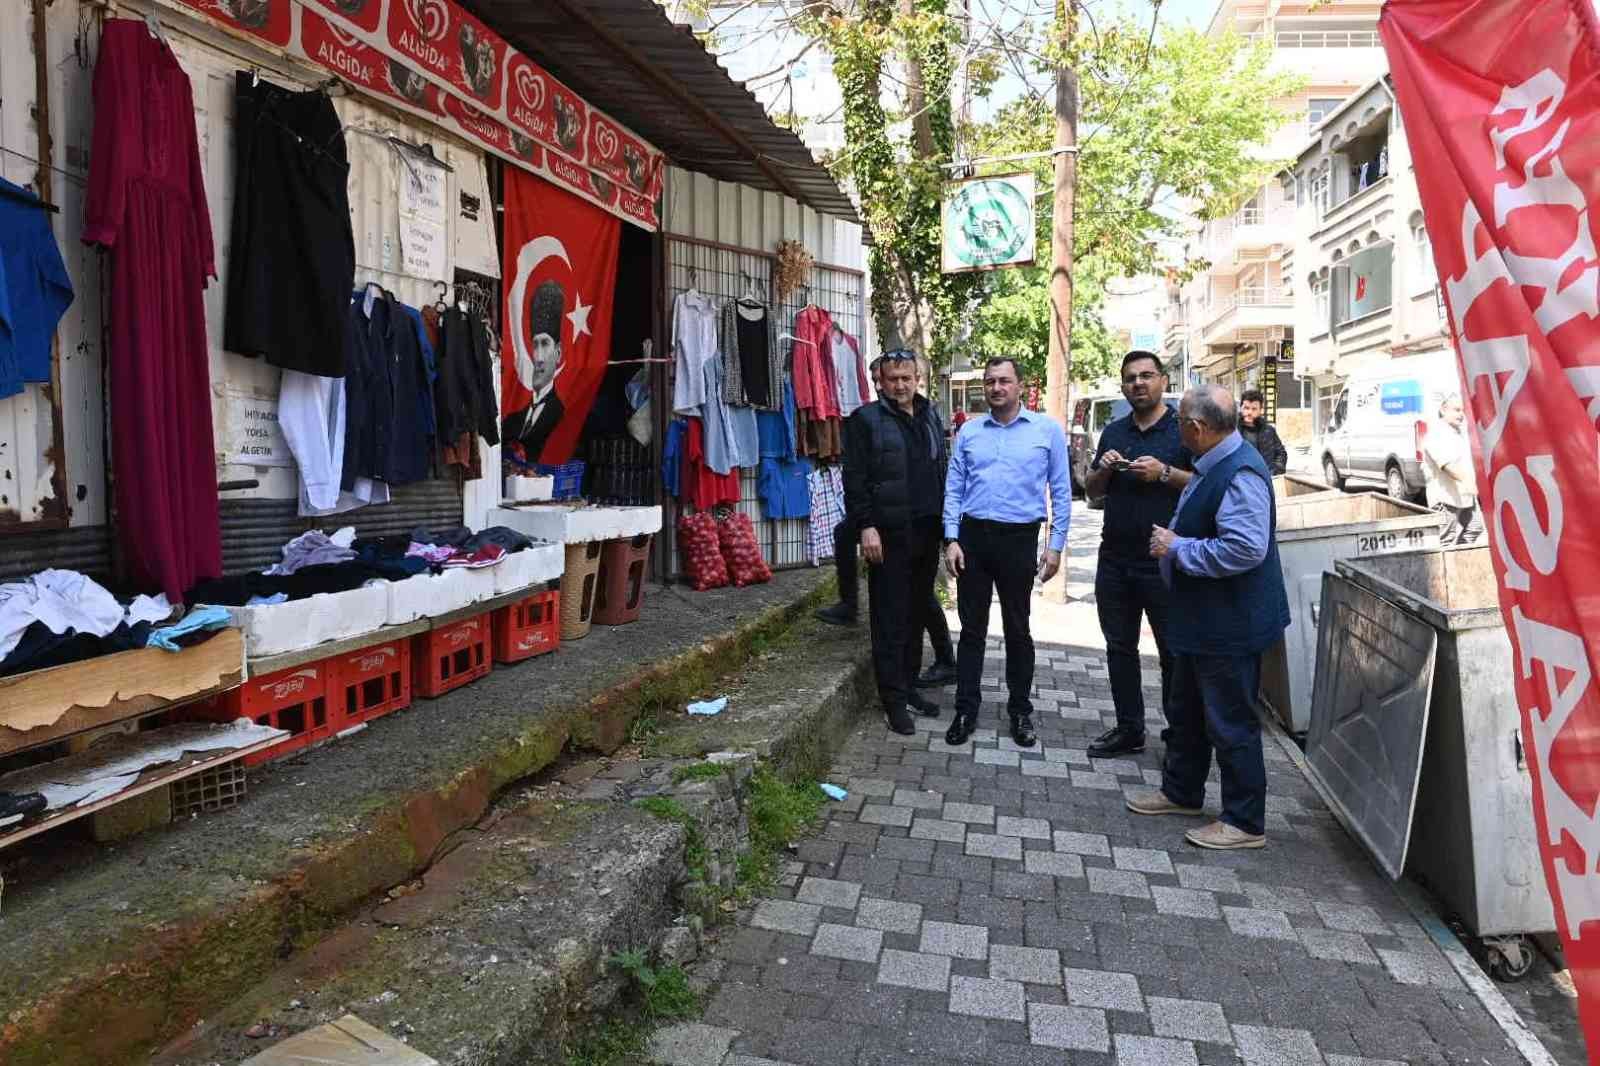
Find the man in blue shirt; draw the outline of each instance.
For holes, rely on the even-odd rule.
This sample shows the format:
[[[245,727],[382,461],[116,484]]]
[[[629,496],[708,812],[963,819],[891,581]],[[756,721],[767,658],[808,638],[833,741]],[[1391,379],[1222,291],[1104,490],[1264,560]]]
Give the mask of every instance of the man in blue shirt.
[[[1158,650],[1162,677],[1163,715],[1172,666],[1164,635],[1170,594],[1149,551],[1151,531],[1169,522],[1179,494],[1190,478],[1191,457],[1182,442],[1176,414],[1163,400],[1169,382],[1160,359],[1149,351],[1133,350],[1122,360],[1122,391],[1132,411],[1104,426],[1085,486],[1087,497],[1105,496],[1103,531],[1096,572],[1095,595],[1099,620],[1106,643],[1106,659],[1117,724],[1090,744],[1087,754],[1101,759],[1145,750],[1145,715],[1139,651],[1142,617],[1148,617]]]
[[[1029,626],[1033,580],[1048,581],[1058,571],[1068,531],[1071,491],[1067,445],[1061,425],[1044,415],[1021,408],[1021,381],[1013,359],[989,359],[983,379],[990,414],[967,421],[954,443],[946,482],[943,518],[948,568],[957,576],[960,635],[955,719],[945,737],[950,745],[964,744],[976,727],[980,684],[991,603],[998,590],[1004,634],[1011,739],[1021,747],[1032,747],[1037,740],[1031,720],[1034,649]],[[1046,485],[1050,503],[1051,527],[1046,551],[1038,553],[1038,532],[1046,514]]]
[[[1193,476],[1180,497],[1170,528],[1155,527],[1149,545],[1174,596],[1165,637],[1174,657],[1168,708],[1170,728],[1161,789],[1131,795],[1127,808],[1142,815],[1200,815],[1213,750],[1221,772],[1222,812],[1219,821],[1187,832],[1186,840],[1202,848],[1225,850],[1263,847],[1266,781],[1259,720],[1255,710],[1262,652],[1279,639],[1291,620],[1275,539],[1275,506],[1270,471],[1257,449],[1247,446],[1238,431],[1235,404],[1227,390],[1211,384],[1187,391],[1178,412],[1184,444],[1195,457]]]

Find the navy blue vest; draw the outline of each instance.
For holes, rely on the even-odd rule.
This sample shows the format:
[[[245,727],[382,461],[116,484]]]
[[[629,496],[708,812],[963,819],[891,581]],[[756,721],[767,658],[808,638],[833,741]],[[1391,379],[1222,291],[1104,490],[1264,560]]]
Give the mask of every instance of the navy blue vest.
[[[1168,613],[1166,643],[1174,652],[1198,655],[1235,656],[1259,654],[1276,642],[1291,621],[1276,541],[1276,505],[1270,491],[1272,477],[1257,449],[1243,444],[1208,471],[1181,506],[1173,532],[1182,537],[1208,539],[1218,536],[1217,513],[1228,486],[1235,477],[1260,476],[1269,488],[1271,536],[1266,557],[1257,568],[1226,578],[1207,578],[1186,573],[1179,567],[1173,566],[1173,610]]]

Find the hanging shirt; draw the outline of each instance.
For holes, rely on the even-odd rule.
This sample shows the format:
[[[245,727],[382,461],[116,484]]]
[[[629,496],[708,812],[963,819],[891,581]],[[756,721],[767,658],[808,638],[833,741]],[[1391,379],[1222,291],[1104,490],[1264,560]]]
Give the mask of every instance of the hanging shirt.
[[[705,429],[706,463],[717,473],[726,475],[737,468],[757,467],[760,457],[759,436],[754,408],[742,405],[730,405],[723,399],[723,367],[720,359],[707,360],[703,368],[705,379],[705,401],[703,406]]]
[[[834,328],[831,316],[820,307],[809,305],[796,314],[794,326],[795,341],[792,354],[793,380],[798,408],[807,413],[809,420],[814,421],[840,417],[838,382],[831,352],[831,335]]]
[[[741,499],[740,478],[738,472],[717,473],[707,464],[704,447],[705,429],[701,419],[690,417],[686,424],[683,468],[681,478],[684,501],[700,510],[708,510],[721,504],[737,504]]]
[[[691,290],[675,297],[672,318],[672,337],[675,365],[673,413],[699,415],[706,398],[706,363],[718,360],[718,314],[710,298]]]
[[[0,196],[0,398],[21,392],[24,382],[49,382],[51,375],[51,344],[57,324],[75,297],[46,210],[9,196]],[[36,203],[38,197],[0,177],[0,187]]]
[[[810,514],[807,532],[807,556],[813,566],[834,555],[834,530],[845,518],[843,485],[841,470],[836,466],[815,468],[809,476],[810,500]]]
[[[831,351],[835,367],[841,417],[846,418],[858,408],[871,400],[864,361],[857,338],[835,327],[831,334]]]

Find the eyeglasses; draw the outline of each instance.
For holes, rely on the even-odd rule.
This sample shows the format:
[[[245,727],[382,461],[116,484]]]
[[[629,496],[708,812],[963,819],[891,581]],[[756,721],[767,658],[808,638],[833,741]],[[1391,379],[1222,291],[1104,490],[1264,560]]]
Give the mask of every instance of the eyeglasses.
[[[881,357],[882,361],[890,362],[915,361],[918,357],[916,353],[908,349],[897,349],[884,353]]]
[[[1161,376],[1158,372],[1152,371],[1146,371],[1130,375],[1124,375],[1122,379],[1124,384],[1146,383],[1154,380]]]

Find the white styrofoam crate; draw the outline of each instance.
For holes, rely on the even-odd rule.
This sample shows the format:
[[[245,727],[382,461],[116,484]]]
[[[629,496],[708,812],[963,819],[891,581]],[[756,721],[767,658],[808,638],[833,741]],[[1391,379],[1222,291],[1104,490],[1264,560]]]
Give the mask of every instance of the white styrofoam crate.
[[[662,522],[661,506],[590,506],[559,504],[491,508],[487,519],[488,525],[503,525],[537,539],[561,544],[584,543],[626,538],[659,532]]]
[[[495,595],[502,595],[561,577],[564,571],[565,547],[558,543],[540,542],[524,550],[511,553],[498,565],[491,569],[495,582]]]
[[[273,605],[228,607],[233,624],[244,633],[246,654],[255,658],[295,651],[375,630],[387,623],[390,591],[395,582],[380,582],[344,592],[326,593]]]

